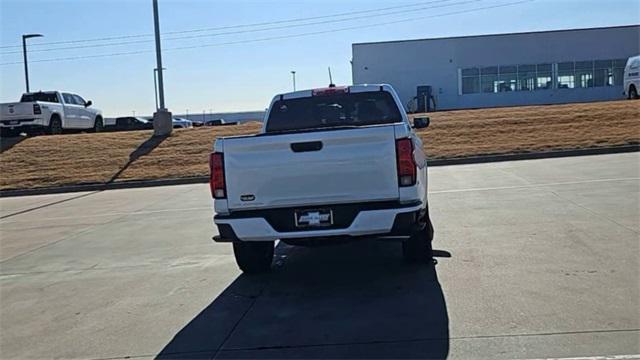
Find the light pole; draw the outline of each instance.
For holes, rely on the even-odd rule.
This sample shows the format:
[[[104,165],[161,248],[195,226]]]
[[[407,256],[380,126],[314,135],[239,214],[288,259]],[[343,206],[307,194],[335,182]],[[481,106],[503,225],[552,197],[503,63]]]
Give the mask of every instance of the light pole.
[[[156,68],[154,68],[154,86],[155,98],[156,112],[159,108],[158,103],[158,99],[157,82],[157,75],[158,69]],[[166,70],[166,68],[162,68],[162,70]]]
[[[26,40],[30,38],[39,37],[43,37],[43,35],[41,34],[23,34],[22,37],[23,54],[24,62],[25,77],[26,89],[26,93],[30,92],[29,84],[28,69],[27,53],[26,44]]]
[[[157,64],[158,73],[159,93],[159,103],[161,109],[165,109],[164,88],[163,75],[162,71],[163,69],[162,65],[161,46],[160,35],[159,20],[158,5],[157,0],[153,0],[154,25],[155,33],[156,58]]]
[[[158,108],[154,114],[154,119],[153,124],[155,136],[166,136],[170,135],[173,129],[171,112],[166,109],[165,103],[164,90],[163,71],[161,51],[160,26],[159,21],[158,0],[152,0],[154,27],[155,38],[156,58],[157,81],[158,97],[159,101]]]
[[[293,83],[293,91],[296,91],[296,71],[291,71]]]

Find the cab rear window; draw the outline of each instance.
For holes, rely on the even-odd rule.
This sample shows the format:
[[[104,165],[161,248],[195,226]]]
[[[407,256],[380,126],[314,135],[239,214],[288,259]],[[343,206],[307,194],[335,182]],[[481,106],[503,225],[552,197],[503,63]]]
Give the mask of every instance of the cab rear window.
[[[318,95],[310,97],[291,99],[279,100],[274,103],[267,119],[266,132],[282,132],[348,126],[363,126],[381,124],[389,124],[403,121],[400,111],[393,98],[388,92],[380,91],[371,91],[373,92],[341,93],[326,95]]]
[[[31,94],[23,94],[21,98],[20,102],[32,102],[39,101],[44,102],[59,103],[58,97],[56,93],[35,93]]]

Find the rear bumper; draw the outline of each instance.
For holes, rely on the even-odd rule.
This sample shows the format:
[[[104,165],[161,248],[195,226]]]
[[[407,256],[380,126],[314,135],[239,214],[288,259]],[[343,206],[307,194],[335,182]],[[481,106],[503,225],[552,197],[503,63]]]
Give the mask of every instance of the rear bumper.
[[[30,118],[10,119],[4,119],[0,120],[0,128],[14,129],[37,128],[41,128],[46,126],[44,118],[40,117],[34,117]]]
[[[414,228],[417,218],[426,207],[419,201],[409,204],[397,204],[397,207],[389,208],[388,204],[379,209],[371,209],[371,205],[363,206],[366,210],[357,211],[357,215],[346,226],[339,228],[308,230],[277,231],[267,219],[273,221],[268,213],[261,217],[259,212],[254,211],[249,214],[240,213],[229,215],[215,215],[214,221],[218,228],[220,235],[213,238],[218,242],[253,241],[271,241],[283,239],[305,239],[338,237],[381,236],[408,236]],[[287,209],[282,209],[279,215],[286,216]],[[291,213],[293,217],[293,209],[289,209]]]

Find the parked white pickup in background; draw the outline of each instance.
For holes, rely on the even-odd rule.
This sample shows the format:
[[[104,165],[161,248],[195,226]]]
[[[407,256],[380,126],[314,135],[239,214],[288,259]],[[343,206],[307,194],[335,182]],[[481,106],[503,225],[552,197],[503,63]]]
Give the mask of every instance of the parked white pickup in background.
[[[2,136],[12,136],[21,132],[34,133],[60,134],[65,130],[92,130],[98,132],[103,131],[104,125],[101,111],[90,107],[93,103],[84,99],[79,95],[67,92],[51,91],[28,93],[22,95],[20,102],[0,104],[0,129]]]

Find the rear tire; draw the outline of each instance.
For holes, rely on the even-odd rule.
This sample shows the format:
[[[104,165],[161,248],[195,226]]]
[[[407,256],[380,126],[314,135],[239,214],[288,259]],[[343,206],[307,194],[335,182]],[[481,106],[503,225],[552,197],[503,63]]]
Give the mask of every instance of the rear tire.
[[[634,85],[631,85],[629,89],[629,99],[638,99],[638,94],[637,90]]]
[[[103,132],[104,130],[104,126],[103,121],[101,117],[98,117],[95,119],[93,131],[94,133]]]
[[[50,122],[48,130],[48,134],[53,135],[62,134],[63,130],[61,120],[58,116],[54,115],[50,120]]]
[[[422,229],[414,231],[410,238],[406,240],[402,243],[403,257],[407,262],[418,263],[430,262],[433,258],[432,243],[434,232],[434,230],[430,219],[427,213],[426,218],[426,223]]]
[[[239,241],[233,243],[233,248],[236,261],[239,267],[244,273],[252,274],[268,272],[270,270],[274,252],[274,241],[246,242]]]

